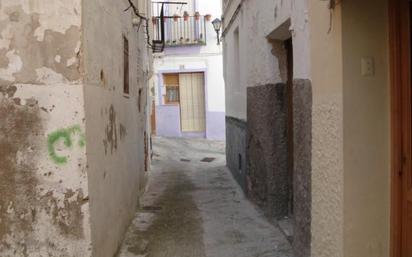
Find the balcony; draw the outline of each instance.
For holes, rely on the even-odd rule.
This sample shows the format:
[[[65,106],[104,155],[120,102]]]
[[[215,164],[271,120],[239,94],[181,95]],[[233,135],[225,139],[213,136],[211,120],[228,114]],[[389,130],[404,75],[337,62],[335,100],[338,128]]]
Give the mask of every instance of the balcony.
[[[152,18],[153,27],[154,35],[154,41],[160,41],[164,42],[165,47],[197,46],[201,46],[206,45],[206,24],[209,17],[200,15],[196,15],[192,16],[184,15],[186,16],[167,16],[163,17],[164,33],[164,38],[162,38],[162,19],[159,15]]]

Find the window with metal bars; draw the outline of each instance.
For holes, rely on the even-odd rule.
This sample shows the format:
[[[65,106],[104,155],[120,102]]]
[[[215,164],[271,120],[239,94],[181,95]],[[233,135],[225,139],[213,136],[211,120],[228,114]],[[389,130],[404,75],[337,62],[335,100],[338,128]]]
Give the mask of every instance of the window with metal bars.
[[[164,74],[164,83],[166,91],[165,98],[165,104],[178,104],[180,100],[179,83],[179,74],[177,73],[175,74]]]

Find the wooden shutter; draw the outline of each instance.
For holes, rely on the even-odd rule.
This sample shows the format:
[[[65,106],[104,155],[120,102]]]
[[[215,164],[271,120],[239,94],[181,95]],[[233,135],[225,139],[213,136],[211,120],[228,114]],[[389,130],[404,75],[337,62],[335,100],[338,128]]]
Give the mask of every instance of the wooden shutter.
[[[204,81],[204,77],[203,73],[184,73],[179,75],[180,87],[180,97],[181,119],[181,126],[182,132],[201,132],[205,131],[206,124],[205,119],[205,102]]]

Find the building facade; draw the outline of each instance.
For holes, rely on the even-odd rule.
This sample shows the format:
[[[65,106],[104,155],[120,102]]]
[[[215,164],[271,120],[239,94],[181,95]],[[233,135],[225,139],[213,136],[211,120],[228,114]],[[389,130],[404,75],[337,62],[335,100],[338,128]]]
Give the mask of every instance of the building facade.
[[[293,1],[271,0],[223,0],[224,74],[226,86],[227,164],[250,199],[263,209],[267,216],[280,224],[287,219],[295,230],[291,238],[295,256],[336,257],[366,256],[403,257],[412,256],[411,243],[412,233],[411,206],[410,101],[410,1],[298,0]]]
[[[73,257],[86,256],[112,257],[116,252],[134,213],[140,191],[144,189],[147,164],[147,133],[150,129],[147,124],[147,84],[151,71],[151,59],[143,29],[138,32],[133,23],[135,16],[131,10],[124,12],[130,6],[127,0],[118,1],[102,0],[44,1],[38,0],[16,1],[1,0],[0,5],[0,120],[0,256],[67,256]],[[144,15],[150,14],[150,5],[145,1],[132,1]]]
[[[153,90],[153,104],[154,108],[153,125],[153,133],[159,136],[176,137],[198,137],[222,141],[225,137],[225,110],[224,83],[222,69],[222,46],[217,44],[217,36],[211,21],[216,18],[221,18],[220,0],[207,1],[191,0],[185,5],[168,4],[164,6],[165,42],[164,52],[155,55],[154,65],[155,73]],[[155,37],[160,33],[160,10],[159,4],[154,4],[153,8],[154,14],[153,24]]]

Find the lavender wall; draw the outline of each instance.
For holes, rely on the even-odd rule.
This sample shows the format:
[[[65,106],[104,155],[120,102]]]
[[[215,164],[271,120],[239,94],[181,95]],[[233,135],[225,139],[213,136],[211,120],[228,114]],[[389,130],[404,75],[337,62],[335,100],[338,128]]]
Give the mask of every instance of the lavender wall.
[[[158,136],[171,137],[206,138],[212,140],[225,140],[225,112],[207,112],[206,117],[206,133],[182,133],[180,125],[180,109],[178,105],[161,105],[157,106],[156,113],[157,130],[156,132]]]
[[[176,137],[197,138],[206,138],[206,132],[181,132],[180,119],[180,107],[177,105],[161,105],[157,106],[156,113],[157,130],[156,132],[158,136],[171,137]],[[212,139],[218,140],[218,138],[214,135]]]
[[[177,105],[160,105],[156,107],[156,132],[158,136],[173,137],[181,137],[180,118],[180,107]]]
[[[206,131],[206,135],[207,139],[214,140],[225,140],[226,133],[225,124],[225,112],[207,112],[206,120],[206,124],[207,128]]]

